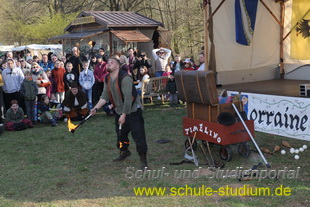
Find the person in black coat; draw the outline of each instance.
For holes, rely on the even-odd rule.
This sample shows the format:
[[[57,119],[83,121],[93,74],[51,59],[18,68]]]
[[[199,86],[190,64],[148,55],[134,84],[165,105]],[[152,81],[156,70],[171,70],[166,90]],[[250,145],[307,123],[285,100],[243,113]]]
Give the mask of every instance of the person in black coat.
[[[70,86],[74,81],[77,85],[79,82],[79,81],[78,77],[76,73],[72,71],[73,67],[73,64],[71,62],[67,62],[66,67],[66,73],[64,75],[65,91],[69,90],[70,88]]]
[[[176,82],[175,83],[174,73],[172,73],[169,75],[169,79],[166,86],[167,90],[170,95],[170,106],[172,107],[176,107],[178,102],[178,98]]]
[[[145,66],[149,70],[152,66],[151,60],[148,58],[147,57],[145,52],[144,51],[140,51],[139,55],[134,65],[133,70],[132,72],[131,70],[132,75],[134,79],[134,81],[140,80],[140,75],[139,68],[141,68],[141,66]],[[137,75],[134,75],[135,73]],[[135,70],[137,71],[134,71]]]
[[[83,69],[82,64],[83,61],[87,61],[87,58],[85,56],[81,55],[79,49],[77,47],[73,47],[72,51],[73,53],[74,54],[70,57],[69,62],[71,62],[73,66],[72,72],[73,71],[77,74],[78,78],[80,73]]]

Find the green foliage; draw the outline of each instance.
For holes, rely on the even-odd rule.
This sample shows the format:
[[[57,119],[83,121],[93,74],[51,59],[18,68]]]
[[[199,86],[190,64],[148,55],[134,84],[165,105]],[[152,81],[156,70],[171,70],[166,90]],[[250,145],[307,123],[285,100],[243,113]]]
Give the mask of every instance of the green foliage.
[[[51,17],[48,15],[40,17],[37,22],[25,26],[24,29],[25,30],[24,37],[27,40],[33,42],[46,42],[47,39],[58,35],[64,34],[64,28],[75,18],[77,14],[76,13],[68,14],[67,15],[58,13]]]
[[[180,54],[183,56],[190,56],[197,57],[203,42],[203,9],[201,0],[117,0],[102,1],[102,0],[87,1],[83,0],[47,0],[43,1],[29,0],[30,1],[16,0],[8,1],[4,0],[0,0],[1,8],[0,13],[0,17],[3,21],[0,25],[0,42],[6,44],[12,44],[19,41],[19,44],[40,43],[49,43],[49,38],[55,36],[62,35],[66,26],[75,18],[77,14],[83,10],[127,11],[134,11],[164,23],[166,29],[171,30],[171,48],[174,54]]]

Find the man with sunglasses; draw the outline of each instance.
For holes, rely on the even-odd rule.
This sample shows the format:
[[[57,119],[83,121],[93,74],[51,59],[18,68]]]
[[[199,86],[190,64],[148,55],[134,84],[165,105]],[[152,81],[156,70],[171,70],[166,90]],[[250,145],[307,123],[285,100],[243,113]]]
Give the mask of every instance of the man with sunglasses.
[[[158,49],[153,49],[152,52],[153,57],[155,61],[155,76],[158,77],[162,76],[162,75],[165,71],[166,65],[168,64],[168,60],[171,54],[171,50],[170,50],[166,48],[160,48]]]
[[[20,58],[19,60],[20,64],[20,69],[21,67],[22,71],[24,74],[29,71],[30,73],[31,71],[31,65],[27,62],[26,61],[24,58]]]

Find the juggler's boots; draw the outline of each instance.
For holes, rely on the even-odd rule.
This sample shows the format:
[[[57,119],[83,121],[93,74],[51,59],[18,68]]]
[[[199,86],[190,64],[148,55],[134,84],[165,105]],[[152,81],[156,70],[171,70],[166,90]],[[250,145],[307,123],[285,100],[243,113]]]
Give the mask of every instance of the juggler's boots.
[[[141,166],[141,170],[146,170],[144,169],[148,167],[146,153],[140,153],[140,160]]]
[[[128,149],[124,151],[120,151],[120,153],[118,157],[113,160],[114,161],[123,161],[124,160],[131,155],[131,153]]]

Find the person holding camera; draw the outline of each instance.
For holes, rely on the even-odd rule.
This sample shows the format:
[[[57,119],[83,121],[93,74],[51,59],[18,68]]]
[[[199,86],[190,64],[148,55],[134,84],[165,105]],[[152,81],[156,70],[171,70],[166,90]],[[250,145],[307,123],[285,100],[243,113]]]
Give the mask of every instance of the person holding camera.
[[[140,66],[144,66],[149,70],[152,66],[151,60],[148,58],[147,57],[145,52],[144,51],[140,51],[139,55],[136,62],[135,63],[133,69],[132,74],[134,81],[140,80],[140,75],[141,75],[139,71],[139,69],[142,67]]]

